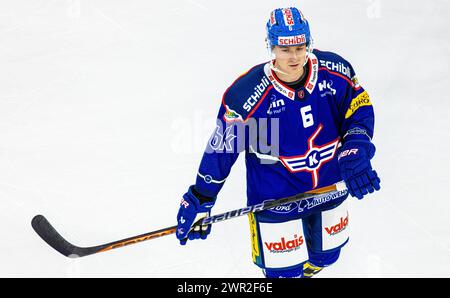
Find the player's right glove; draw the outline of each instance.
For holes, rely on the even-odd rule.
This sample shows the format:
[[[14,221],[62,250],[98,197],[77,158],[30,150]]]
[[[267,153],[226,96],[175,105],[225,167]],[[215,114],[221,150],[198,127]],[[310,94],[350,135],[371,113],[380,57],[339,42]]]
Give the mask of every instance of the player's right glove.
[[[350,195],[362,199],[364,195],[368,194],[380,189],[380,180],[376,172],[372,168],[370,160],[374,155],[375,151],[375,146],[370,141],[362,140],[348,140],[339,150],[338,161],[342,177],[346,183]]]
[[[199,239],[206,239],[211,230],[211,225],[199,225],[193,226],[197,221],[210,215],[210,211],[214,204],[216,198],[211,198],[203,196],[195,190],[194,186],[190,186],[188,192],[184,194],[180,204],[180,207],[177,216],[178,228],[177,226],[176,236],[180,241],[180,245],[185,245],[188,239],[190,240]]]

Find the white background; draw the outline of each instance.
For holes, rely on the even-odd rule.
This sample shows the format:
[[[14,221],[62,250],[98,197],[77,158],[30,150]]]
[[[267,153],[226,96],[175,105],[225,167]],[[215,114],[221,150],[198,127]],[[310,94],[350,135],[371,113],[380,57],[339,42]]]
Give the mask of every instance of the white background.
[[[362,84],[371,96],[376,114],[375,143],[378,151],[372,163],[382,179],[381,191],[362,200],[350,199],[351,239],[336,264],[320,273],[319,277],[450,277],[449,162],[450,142],[449,59],[450,1],[329,0],[325,1],[241,1],[171,0],[161,1],[61,0],[11,1],[1,0],[0,8],[0,277],[262,277],[262,273],[251,261],[250,239],[247,219],[243,217],[215,225],[208,241],[195,241],[181,248],[173,235],[77,260],[65,258],[45,244],[32,230],[30,222],[34,214],[44,214],[69,241],[81,246],[91,246],[174,225],[180,197],[195,178],[202,151],[213,128],[222,93],[242,72],[267,59],[264,41],[266,21],[272,9],[290,5],[298,6],[309,20],[317,49],[335,51],[352,62]],[[214,212],[224,212],[245,206],[245,166],[241,155],[222,191]]]

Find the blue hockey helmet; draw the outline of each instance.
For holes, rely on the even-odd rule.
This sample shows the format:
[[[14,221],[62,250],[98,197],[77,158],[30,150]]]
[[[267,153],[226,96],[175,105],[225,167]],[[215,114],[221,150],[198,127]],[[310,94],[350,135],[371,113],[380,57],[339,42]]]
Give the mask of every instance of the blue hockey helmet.
[[[288,46],[304,44],[309,46],[311,42],[311,36],[308,22],[297,8],[293,7],[289,7],[287,8],[279,8],[272,11],[266,26],[267,32],[267,44],[270,49],[277,45],[282,46]]]

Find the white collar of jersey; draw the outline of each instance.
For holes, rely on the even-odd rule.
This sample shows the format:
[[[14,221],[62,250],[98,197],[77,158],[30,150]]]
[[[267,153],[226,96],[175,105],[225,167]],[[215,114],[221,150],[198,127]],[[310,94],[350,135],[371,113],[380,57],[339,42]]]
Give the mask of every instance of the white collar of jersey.
[[[275,89],[279,92],[292,100],[296,99],[295,98],[295,90],[287,86],[277,78],[273,70],[271,69],[270,64],[272,62],[268,62],[264,67],[265,74],[268,78],[272,84]],[[312,53],[310,53],[308,59],[309,67],[309,71],[307,79],[305,84],[305,88],[309,94],[311,94],[317,82],[318,76],[318,61],[316,56]]]

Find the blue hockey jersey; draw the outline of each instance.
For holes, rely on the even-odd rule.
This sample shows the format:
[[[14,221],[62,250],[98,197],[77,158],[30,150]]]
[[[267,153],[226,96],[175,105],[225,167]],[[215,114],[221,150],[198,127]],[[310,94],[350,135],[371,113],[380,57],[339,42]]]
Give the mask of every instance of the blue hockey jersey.
[[[294,195],[341,181],[336,152],[342,141],[352,138],[372,139],[374,126],[374,114],[369,95],[358,83],[355,72],[349,62],[335,53],[315,50],[308,58],[308,70],[306,82],[303,86],[296,90],[291,89],[277,78],[269,63],[257,65],[242,75],[225,91],[218,115],[216,128],[208,144],[200,164],[195,186],[196,190],[205,196],[216,197],[224,184],[233,165],[241,152],[245,152],[247,188],[247,205]],[[344,191],[325,204],[313,204],[307,207],[312,210],[318,205],[323,209],[328,205],[335,204],[345,199],[347,195]],[[299,212],[305,210],[299,207]]]

